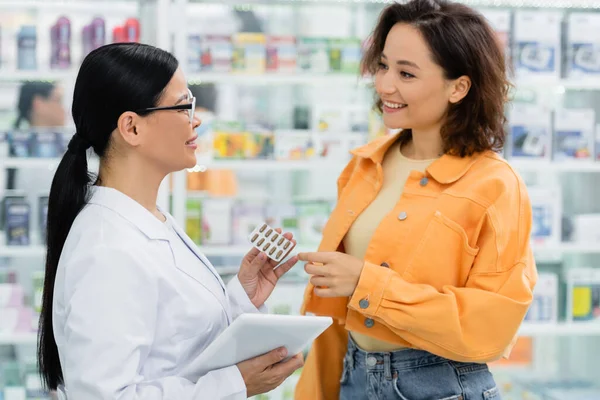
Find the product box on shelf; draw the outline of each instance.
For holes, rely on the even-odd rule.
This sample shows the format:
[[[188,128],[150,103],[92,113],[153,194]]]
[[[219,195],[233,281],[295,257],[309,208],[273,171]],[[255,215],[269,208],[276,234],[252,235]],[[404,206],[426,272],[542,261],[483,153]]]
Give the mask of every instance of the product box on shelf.
[[[267,73],[268,72],[292,74],[296,72],[297,68],[297,50],[296,37],[292,36],[268,36],[267,38],[266,57],[267,55],[266,66]]]
[[[61,157],[63,153],[63,141],[60,133],[58,132],[47,130],[43,130],[41,131],[35,131],[31,132],[31,152],[30,156],[38,158],[54,158]]]
[[[317,245],[321,242],[323,229],[328,219],[331,212],[330,205],[328,202],[320,201],[312,201],[310,202],[301,202],[296,205],[298,217],[299,236],[298,241],[307,246]]]
[[[545,273],[541,272],[538,277],[538,281],[534,290],[534,297],[524,320],[529,323],[556,323],[558,318],[558,296],[559,286],[558,275],[553,273]]]
[[[50,69],[67,69],[71,67],[71,21],[66,16],[60,16],[57,21],[50,29],[51,50],[50,63]]]
[[[82,29],[82,41],[83,59],[92,51],[106,44],[106,24],[104,18],[100,17],[95,17],[89,24],[85,25]]]
[[[298,39],[298,67],[300,72],[321,73],[328,73],[331,69],[330,65],[329,42],[328,38],[317,38],[303,37]]]
[[[362,55],[362,44],[360,39],[352,38],[347,38],[343,39],[329,39],[330,72],[337,73],[347,73],[356,74],[359,72],[359,68]]]
[[[534,105],[515,103],[512,108],[509,114],[509,138],[507,152],[509,157],[515,159],[540,159],[551,160],[552,131],[552,124],[551,111],[543,107]]]
[[[600,243],[600,212],[595,214],[580,214],[576,215],[571,218],[571,228],[572,226],[571,241],[579,243]]]
[[[7,197],[4,201],[4,212],[6,239],[6,244],[9,246],[26,246],[30,245],[30,229],[31,209],[29,204],[24,198],[14,197]]]
[[[268,159],[273,158],[274,148],[274,134],[271,130],[262,129],[258,127],[244,127],[238,123],[225,123],[221,122],[215,125],[213,133],[213,157],[216,159]]]
[[[203,228],[202,221],[202,208],[203,202],[201,198],[187,196],[186,203],[186,223],[185,227],[186,233],[192,241],[199,245],[203,244],[203,233],[208,230]]]
[[[205,245],[227,245],[231,243],[233,238],[232,227],[232,218],[233,200],[226,198],[207,198],[203,199],[201,220],[203,243]]]
[[[284,233],[289,231],[298,241],[299,233],[299,222],[297,209],[294,204],[276,203],[278,204],[268,204],[265,208],[265,221],[271,226],[280,227]]]
[[[560,244],[562,237],[562,193],[559,186],[553,187],[547,187],[535,186],[528,189],[532,210],[532,219],[531,240],[533,244],[544,246],[551,246]]]
[[[600,78],[600,14],[588,12],[578,12],[569,14],[568,24],[567,73],[569,78],[578,78],[591,77]]]
[[[248,237],[256,227],[265,221],[265,207],[261,204],[244,203],[238,202],[233,207],[233,219],[232,223],[233,227],[233,244],[240,245],[248,245]]]
[[[232,37],[215,35],[217,36],[208,35],[203,39],[201,59],[201,68],[203,71],[224,72],[231,72],[233,61],[233,46],[231,38]]]
[[[8,133],[8,135],[10,146],[10,155],[14,157],[30,157],[32,153],[33,141],[32,137],[32,133],[27,131],[14,131]]]
[[[600,320],[600,270],[595,268],[572,268],[567,271],[567,320],[571,322],[578,321]]]
[[[280,160],[308,160],[314,158],[317,154],[316,138],[313,132],[299,133],[292,131],[290,132],[278,132],[275,137],[275,159]]]
[[[17,69],[22,70],[37,70],[37,28],[33,25],[22,25],[17,35]]]
[[[241,73],[258,74],[266,73],[266,35],[258,33],[238,33],[232,36],[233,52],[232,71]]]
[[[515,13],[514,49],[514,59],[515,71],[518,78],[552,80],[560,78],[561,52],[561,30],[562,16],[561,12],[538,10],[520,10]]]
[[[554,115],[554,142],[553,147],[554,159],[558,161],[569,160],[574,160],[591,161],[594,148],[595,113],[593,109],[557,109]]]

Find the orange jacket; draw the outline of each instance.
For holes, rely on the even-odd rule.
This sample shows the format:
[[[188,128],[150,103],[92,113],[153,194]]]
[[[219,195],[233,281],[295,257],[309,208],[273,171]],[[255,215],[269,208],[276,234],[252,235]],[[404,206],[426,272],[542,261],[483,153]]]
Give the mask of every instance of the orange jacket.
[[[354,294],[349,298],[320,298],[314,295],[311,283],[306,289],[302,312],[334,317],[336,322],[313,343],[296,390],[296,400],[330,400],[339,398],[339,384],[349,329],[406,347],[418,348],[449,359],[466,362],[487,362],[507,355],[516,339],[518,329],[532,300],[532,290],[538,278],[529,240],[532,220],[530,201],[523,182],[506,161],[491,151],[471,157],[462,158],[445,155],[431,164],[424,174],[413,170],[406,183],[401,198],[394,209],[384,218],[371,240],[366,254],[364,267]],[[383,180],[381,164],[386,151],[398,137],[388,135],[352,152],[354,156],[338,179],[338,202],[324,230],[320,251],[343,251],[342,240],[356,218],[376,196]],[[359,300],[367,300],[368,307],[360,308]]]

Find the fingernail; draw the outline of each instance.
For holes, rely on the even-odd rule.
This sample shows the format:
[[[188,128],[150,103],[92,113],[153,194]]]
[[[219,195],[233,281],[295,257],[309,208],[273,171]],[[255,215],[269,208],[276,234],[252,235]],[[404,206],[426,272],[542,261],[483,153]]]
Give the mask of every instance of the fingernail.
[[[287,350],[284,348],[279,351],[280,355],[282,358],[286,356],[287,354]]]
[[[261,261],[265,259],[266,257],[266,255],[265,254],[261,252],[258,256],[259,260],[261,260]]]

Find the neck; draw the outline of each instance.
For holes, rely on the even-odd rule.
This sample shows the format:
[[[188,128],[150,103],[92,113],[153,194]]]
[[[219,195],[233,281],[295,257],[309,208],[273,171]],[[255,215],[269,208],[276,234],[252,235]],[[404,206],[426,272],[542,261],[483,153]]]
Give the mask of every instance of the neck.
[[[412,130],[412,139],[402,150],[404,155],[407,157],[418,160],[428,160],[437,158],[441,156],[443,152],[443,143],[439,128],[434,128],[430,129],[426,129]]]
[[[165,220],[164,216],[157,208],[157,198],[160,185],[166,176],[148,167],[147,163],[142,163],[132,158],[121,159],[101,160],[99,172],[99,183],[101,186],[113,188],[128,196],[150,211],[161,221]]]

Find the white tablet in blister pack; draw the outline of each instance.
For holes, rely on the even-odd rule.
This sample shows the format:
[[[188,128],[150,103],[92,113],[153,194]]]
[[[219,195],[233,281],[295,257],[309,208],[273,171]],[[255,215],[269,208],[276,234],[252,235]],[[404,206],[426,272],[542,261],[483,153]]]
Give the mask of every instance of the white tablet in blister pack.
[[[255,228],[253,232],[248,237],[253,247],[263,252],[270,258],[278,262],[282,261],[293,249],[295,246],[294,242],[290,241],[267,224],[263,223]]]

